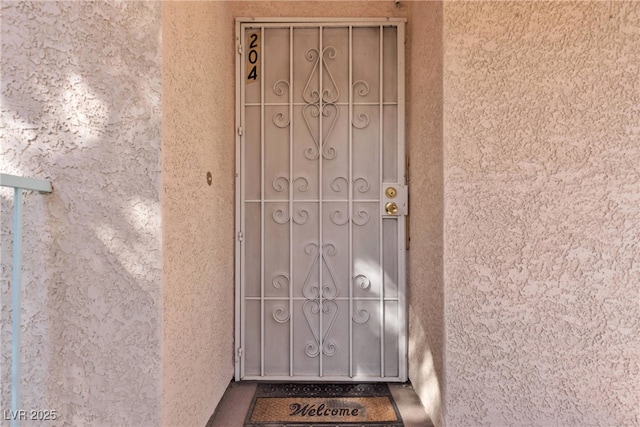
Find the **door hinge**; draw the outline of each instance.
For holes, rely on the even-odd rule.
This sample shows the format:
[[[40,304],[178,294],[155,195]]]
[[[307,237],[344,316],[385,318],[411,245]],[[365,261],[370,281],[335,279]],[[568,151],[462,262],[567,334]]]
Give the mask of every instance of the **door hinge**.
[[[243,348],[238,348],[236,351],[236,356],[238,359],[243,357],[244,353]]]
[[[237,130],[238,135],[241,136],[243,135],[243,129],[242,127],[238,127]]]
[[[406,155],[405,160],[405,185],[408,185],[410,181],[410,159],[409,155]]]
[[[244,241],[243,240],[243,236],[244,237],[243,233],[240,231],[239,233],[238,231],[237,237],[240,242]]]
[[[240,43],[238,46],[238,54],[243,54],[243,47]]]

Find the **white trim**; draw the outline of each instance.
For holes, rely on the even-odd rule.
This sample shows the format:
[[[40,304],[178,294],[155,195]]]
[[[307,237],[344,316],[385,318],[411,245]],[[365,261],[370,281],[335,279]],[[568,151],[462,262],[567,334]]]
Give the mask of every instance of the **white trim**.
[[[408,381],[408,335],[409,331],[408,324],[407,278],[406,249],[406,215],[409,207],[408,202],[404,214],[399,216],[398,221],[398,295],[399,299],[398,306],[399,311],[398,318],[401,329],[398,336],[399,342],[399,376],[404,381]],[[397,27],[397,76],[398,80],[397,97],[397,117],[398,159],[397,177],[398,181],[407,193],[405,177],[406,170],[405,153],[406,148],[405,131],[405,28],[405,22],[400,22]]]
[[[242,307],[243,296],[241,292],[243,288],[241,267],[244,263],[243,245],[239,237],[245,228],[242,223],[243,213],[243,181],[241,175],[243,169],[241,159],[244,158],[242,151],[241,136],[239,130],[243,126],[242,113],[243,109],[239,107],[242,102],[241,68],[243,57],[238,48],[242,43],[240,25],[236,25],[236,90],[235,133],[236,154],[235,165],[235,248],[235,320],[234,325],[235,329],[234,334],[235,339],[234,346],[234,371],[235,380],[240,381],[242,374],[241,357],[239,357],[239,352],[242,347],[242,342],[241,331],[243,327],[241,319],[244,317]]]
[[[402,382],[406,382],[407,380],[397,376],[388,376],[384,377],[356,375],[352,377],[346,376],[323,376],[320,381],[327,382]],[[267,378],[253,375],[249,375],[242,378],[240,380],[253,381],[263,381],[267,380],[272,381],[291,381],[293,378],[285,375],[274,375]],[[318,382],[320,379],[316,376],[295,376],[294,378],[296,382]]]
[[[22,285],[22,258],[23,254],[22,239],[23,216],[22,211],[24,190],[38,191],[42,193],[52,193],[51,183],[45,180],[6,174],[0,174],[0,186],[14,188],[13,209],[13,227],[12,231],[13,239],[12,286],[12,312],[11,317],[12,321],[11,378],[11,411],[15,415],[21,407],[21,334],[21,307]],[[11,427],[17,427],[20,423],[19,416],[11,419]]]
[[[349,339],[349,377],[353,377],[353,317],[353,257],[353,223],[349,220],[348,225],[348,277],[349,281],[348,285],[349,291],[349,329],[348,333]],[[349,93],[348,97],[349,113],[348,123],[353,123],[353,27],[349,25],[348,34],[348,57],[349,64],[348,87]],[[349,126],[348,137],[348,183],[353,182],[353,126]],[[348,185],[348,212],[349,218],[353,218],[353,185]]]
[[[407,23],[407,18],[401,17],[382,17],[360,18],[344,18],[300,17],[236,17],[236,24],[257,24],[282,23],[291,26],[301,26],[305,24],[316,24],[321,23],[323,27],[330,26],[330,24],[347,24],[344,26],[370,26],[374,24],[386,23],[393,24]]]
[[[45,180],[27,177],[15,176],[16,175],[4,174],[0,173],[0,186],[16,188],[27,190],[37,191],[45,193],[52,193],[52,186],[50,182]]]

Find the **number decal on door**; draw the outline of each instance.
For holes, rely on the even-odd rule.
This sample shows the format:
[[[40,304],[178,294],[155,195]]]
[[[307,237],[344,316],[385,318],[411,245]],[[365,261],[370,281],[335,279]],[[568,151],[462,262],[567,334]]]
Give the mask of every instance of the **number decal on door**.
[[[247,35],[247,52],[246,56],[247,74],[246,79],[247,83],[251,83],[256,81],[259,79],[260,63],[260,32],[254,32]]]

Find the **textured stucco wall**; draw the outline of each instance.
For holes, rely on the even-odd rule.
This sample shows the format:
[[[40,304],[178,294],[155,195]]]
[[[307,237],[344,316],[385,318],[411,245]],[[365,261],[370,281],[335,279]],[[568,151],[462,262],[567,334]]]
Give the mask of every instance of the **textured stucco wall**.
[[[444,96],[446,348],[446,410],[448,426],[489,425],[620,425],[640,425],[640,186],[640,2],[499,2],[457,3],[444,4]]]
[[[0,172],[49,179],[55,188],[51,195],[27,194],[24,207],[23,383],[21,408],[57,410],[57,425],[157,425],[160,421],[160,270],[161,266],[160,225],[160,124],[161,120],[160,11],[159,3],[125,2],[2,2],[0,6],[1,38],[0,79],[1,87]],[[1,212],[2,380],[1,410],[10,409],[10,308],[12,190],[3,189],[0,194]]]
[[[162,4],[163,26],[163,199],[162,203],[163,221],[163,369],[162,424],[168,426],[204,426],[232,377],[233,368],[234,208],[234,90],[233,21],[226,4],[219,2],[167,2]],[[206,180],[207,171],[213,174],[213,184],[209,186]]]
[[[444,333],[444,299],[442,255],[443,251],[443,176],[442,133],[442,2],[413,2],[409,4],[410,9],[407,76],[407,146],[410,159],[410,209],[409,292],[409,378],[435,425],[442,425],[442,416]]]

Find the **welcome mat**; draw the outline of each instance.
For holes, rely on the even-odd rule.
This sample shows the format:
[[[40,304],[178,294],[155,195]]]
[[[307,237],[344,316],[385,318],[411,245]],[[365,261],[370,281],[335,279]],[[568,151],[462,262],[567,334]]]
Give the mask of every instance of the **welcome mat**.
[[[349,427],[359,426],[376,427],[402,427],[403,423],[387,384],[381,383],[366,383],[362,384],[258,384],[256,391],[243,427],[293,427],[316,426]]]

